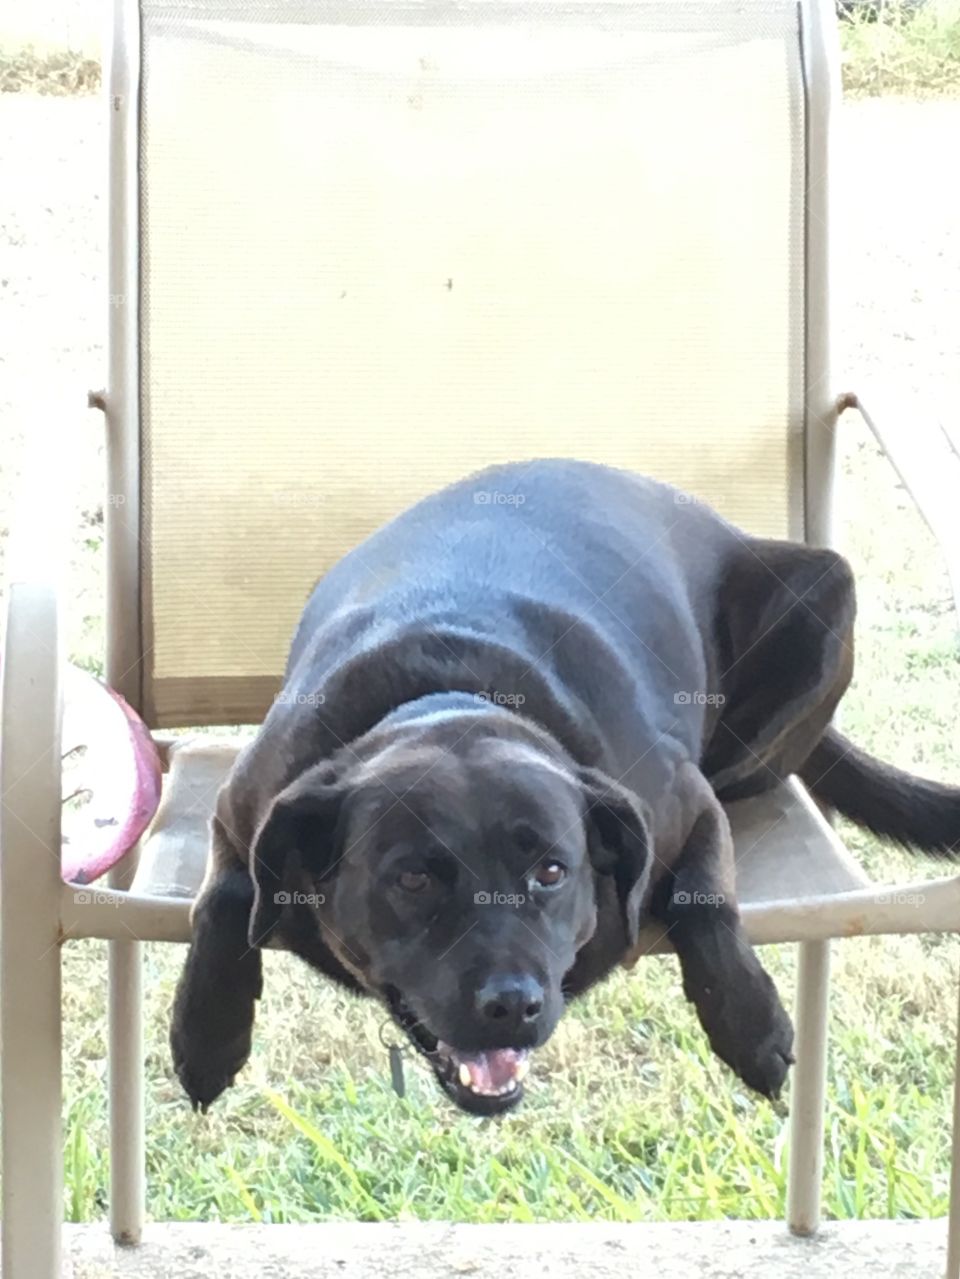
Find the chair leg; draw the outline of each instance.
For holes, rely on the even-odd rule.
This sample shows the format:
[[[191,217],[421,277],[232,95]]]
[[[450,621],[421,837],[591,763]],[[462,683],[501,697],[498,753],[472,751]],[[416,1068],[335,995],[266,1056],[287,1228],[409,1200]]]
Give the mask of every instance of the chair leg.
[[[63,1207],[61,1041],[61,961],[59,939],[47,939],[47,951],[39,952],[35,920],[12,900],[2,915],[2,1058],[0,1062],[0,1105],[3,1117],[2,1257],[0,1266],[4,1279],[60,1279]],[[14,898],[10,875],[3,875],[3,897]],[[9,834],[5,841],[4,858],[10,858]]]
[[[960,1279],[960,1016],[958,1016],[957,1042],[954,1087],[950,1197],[948,1221],[948,1240],[946,1270],[946,1279]]]
[[[797,949],[799,953],[796,1022],[796,1061],[791,1092],[790,1142],[787,1208],[787,1224],[794,1234],[806,1236],[814,1233],[819,1227],[823,1153],[829,989],[830,941],[802,942]]]
[[[2,1243],[0,1263],[3,1279],[60,1279],[63,1196],[61,981],[61,941],[59,696],[55,600],[51,589],[20,584],[11,582],[2,693],[4,728],[0,764],[0,1107],[2,1114]]]
[[[110,1225],[113,1238],[118,1244],[133,1245],[140,1243],[145,1213],[144,1075],[142,1005],[142,944],[134,939],[109,942],[109,1077],[110,1111]],[[116,888],[128,888],[136,865],[134,854],[112,874],[111,881]]]
[[[42,815],[30,792],[36,779],[27,775],[9,790],[1,827],[2,867],[0,871],[0,1043],[0,1110],[3,1124],[2,1251],[0,1270],[5,1279],[60,1279],[63,1208],[61,1034],[60,878],[56,851],[59,841],[59,795],[52,799],[52,814]]]

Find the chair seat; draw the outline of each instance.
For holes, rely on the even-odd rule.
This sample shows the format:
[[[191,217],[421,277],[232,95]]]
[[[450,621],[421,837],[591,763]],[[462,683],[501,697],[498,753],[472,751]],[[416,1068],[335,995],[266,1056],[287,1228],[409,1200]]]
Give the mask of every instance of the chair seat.
[[[800,782],[793,777],[763,795],[731,804],[728,811],[735,842],[737,895],[741,905],[775,901],[794,901],[857,890],[870,884],[867,876],[841,843]],[[178,740],[168,749],[162,800],[143,845],[133,891],[156,896],[192,899],[197,894],[204,875],[209,839],[209,826],[217,795],[243,743],[238,740],[220,740],[202,737]]]
[[[736,859],[736,892],[741,905],[780,901],[798,901],[849,892],[869,886],[871,880],[842,843],[801,782],[794,776],[762,795],[730,804],[727,809],[734,840]]]
[[[243,744],[239,739],[224,740],[207,737],[178,739],[168,746],[162,797],[151,827],[141,842],[139,864],[131,887],[134,892],[156,896],[192,899],[196,896],[204,876],[210,840],[210,823],[219,789],[226,778]]]

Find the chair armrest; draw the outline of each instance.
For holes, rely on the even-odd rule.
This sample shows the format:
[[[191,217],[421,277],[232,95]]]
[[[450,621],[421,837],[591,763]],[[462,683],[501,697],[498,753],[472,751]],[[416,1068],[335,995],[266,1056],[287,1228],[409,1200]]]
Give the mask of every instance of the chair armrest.
[[[877,884],[850,892],[795,900],[752,903],[742,908],[742,920],[747,935],[754,945],[787,942],[799,942],[866,935],[898,935],[959,932],[960,928],[960,875],[945,878],[887,885]]]
[[[62,933],[64,940],[95,938],[125,941],[158,941],[170,943],[189,943],[191,939],[191,917],[192,899],[180,897],[164,897],[117,889],[113,885],[101,887],[97,884],[85,886],[65,883],[60,886]]]
[[[857,409],[896,471],[918,510],[939,544],[946,561],[955,607],[960,615],[960,456],[941,426],[928,424],[911,415],[908,427],[903,424],[908,419],[896,412],[868,409],[859,394],[847,393],[838,398],[839,413],[849,408]]]
[[[14,526],[14,538],[22,537],[21,547],[12,549],[0,676],[0,899],[4,955],[18,954],[26,964],[54,945],[59,934],[61,829],[61,768],[60,747],[61,695],[60,622],[57,592],[41,542],[28,547],[31,518],[24,527]]]

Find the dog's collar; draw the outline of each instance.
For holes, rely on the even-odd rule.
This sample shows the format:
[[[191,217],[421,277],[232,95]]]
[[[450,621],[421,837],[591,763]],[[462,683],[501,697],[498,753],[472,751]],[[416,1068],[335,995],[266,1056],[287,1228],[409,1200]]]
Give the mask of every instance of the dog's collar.
[[[497,709],[497,705],[490,693],[484,691],[476,692],[461,690],[450,690],[430,693],[405,703],[393,710],[380,721],[382,725],[390,725],[423,718],[446,714],[460,714],[466,711],[477,711]]]

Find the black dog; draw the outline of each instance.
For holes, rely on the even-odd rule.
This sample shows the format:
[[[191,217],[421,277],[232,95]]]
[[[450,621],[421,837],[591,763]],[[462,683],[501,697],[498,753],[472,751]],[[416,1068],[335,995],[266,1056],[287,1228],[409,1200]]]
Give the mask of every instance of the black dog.
[[[316,585],[295,637],[283,690],[218,797],[208,877],[194,909],[192,943],[176,997],[171,1038],[177,1072],[193,1103],[204,1108],[227,1087],[248,1056],[264,943],[283,945],[347,987],[380,998],[430,1062],[443,1088],[464,1110],[497,1114],[520,1099],[530,1051],[548,1039],[569,999],[600,979],[628,954],[644,917],[668,923],[685,986],[714,1049],[751,1087],[771,1097],[781,1088],[791,1059],[793,1029],[770,979],[742,934],[734,890],[731,837],[721,801],[754,794],[797,772],[822,800],[882,834],[919,847],[949,853],[960,837],[960,791],[909,777],[853,749],[827,725],[851,677],[854,586],[846,561],[833,551],[749,537],[667,486],[590,463],[544,461],[493,468],[424,500],[348,554]]]

